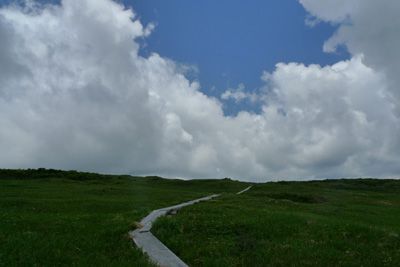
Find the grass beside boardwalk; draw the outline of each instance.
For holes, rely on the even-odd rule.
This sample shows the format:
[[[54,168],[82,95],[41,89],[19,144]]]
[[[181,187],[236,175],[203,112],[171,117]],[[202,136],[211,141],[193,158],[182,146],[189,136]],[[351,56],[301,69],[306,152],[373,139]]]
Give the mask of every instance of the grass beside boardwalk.
[[[139,221],[152,210],[211,194],[221,192],[235,192],[246,186],[240,183],[227,180],[192,181],[166,180],[155,177],[145,178],[138,178],[126,176],[108,176],[86,173],[54,171],[54,170],[24,170],[26,171],[0,170],[0,266],[150,266],[143,254],[137,250],[127,236],[128,231],[135,228],[135,221]]]
[[[345,180],[310,182],[293,182],[271,183],[257,185],[242,195],[227,194],[215,200],[186,208],[180,211],[177,216],[160,218],[153,228],[152,232],[186,262],[191,266],[370,266],[400,266],[400,180],[370,180]]]

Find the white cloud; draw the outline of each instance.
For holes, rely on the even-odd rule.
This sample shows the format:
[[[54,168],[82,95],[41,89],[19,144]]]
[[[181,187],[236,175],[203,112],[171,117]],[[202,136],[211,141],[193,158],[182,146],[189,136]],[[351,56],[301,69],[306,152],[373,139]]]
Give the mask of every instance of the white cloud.
[[[319,19],[333,23],[339,23],[339,28],[335,34],[325,43],[324,50],[328,52],[335,51],[338,45],[345,45],[353,55],[364,54],[364,63],[378,71],[384,72],[388,77],[389,83],[389,89],[396,102],[397,111],[400,115],[400,77],[399,73],[400,69],[400,36],[399,32],[400,22],[399,9],[400,11],[400,1],[394,0],[384,0],[380,1],[370,0],[327,0],[323,1],[315,0],[299,0],[308,11]]]
[[[335,23],[340,23],[348,19],[350,15],[353,10],[357,10],[359,3],[365,0],[324,0],[320,1],[316,0],[298,0],[311,14],[319,19],[326,21],[331,21]]]
[[[398,152],[399,120],[393,114],[386,97],[384,77],[364,65],[361,57],[355,57],[350,61],[338,63],[332,66],[322,68],[316,65],[306,66],[299,64],[279,64],[273,76],[273,99],[265,110],[265,121],[275,130],[275,134],[281,134],[283,138],[288,138],[290,150],[290,164],[304,170],[311,170],[317,173],[321,170],[325,173],[344,175],[385,175],[374,170],[378,165],[386,164],[386,160],[399,161]],[[375,166],[370,166],[365,162],[373,162]],[[271,121],[271,117],[276,117]]]
[[[236,89],[228,89],[224,92],[221,95],[221,99],[224,100],[228,100],[232,99],[233,100],[237,103],[239,103],[246,100],[251,101],[249,102],[254,103],[260,100],[260,96],[257,94],[253,92],[249,92],[245,90],[245,87],[243,83],[240,83]]]
[[[153,26],[144,27],[135,17],[133,12],[110,0],[64,0],[60,6],[31,7],[28,11],[14,6],[0,8],[0,167],[47,167],[123,173],[152,174],[187,177],[216,177],[229,176],[249,180],[265,180],[275,178],[329,177],[348,176],[390,176],[400,173],[400,122],[392,110],[394,104],[386,88],[395,81],[386,77],[391,75],[382,64],[373,64],[369,67],[363,62],[376,61],[367,51],[355,50],[353,59],[322,68],[316,65],[306,66],[294,63],[278,64],[274,73],[263,73],[266,89],[261,97],[264,104],[260,115],[242,111],[235,117],[224,117],[220,100],[207,96],[199,91],[199,84],[186,78],[185,73],[188,68],[154,54],[146,58],[139,56],[137,38],[144,38],[153,30]],[[352,15],[346,4],[343,12],[331,14],[318,5],[310,12],[321,19],[330,19],[338,24],[343,17]],[[243,90],[232,90],[225,98],[242,98],[235,93],[247,93]],[[382,39],[391,40],[393,32],[382,33]]]

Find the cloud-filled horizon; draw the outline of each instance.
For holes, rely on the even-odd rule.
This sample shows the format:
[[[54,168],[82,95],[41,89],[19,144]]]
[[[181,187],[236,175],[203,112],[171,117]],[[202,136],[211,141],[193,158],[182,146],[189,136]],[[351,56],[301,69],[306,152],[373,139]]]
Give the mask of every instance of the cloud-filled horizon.
[[[345,47],[351,55],[350,59],[322,67],[316,64],[306,65],[299,62],[277,62],[275,70],[270,72],[265,71],[261,77],[263,85],[257,93],[245,91],[245,85],[229,88],[218,98],[203,94],[200,82],[189,78],[190,67],[153,53],[148,56],[140,55],[140,42],[157,30],[153,24],[143,25],[133,10],[111,0],[64,0],[59,4],[42,4],[32,1],[2,6],[0,12],[0,168],[35,168],[40,167],[102,172],[189,178],[228,177],[250,181],[347,177],[397,177],[400,173],[400,51],[399,16],[400,2],[395,0],[376,1],[372,0],[298,0],[310,14],[304,21],[311,26],[317,23],[324,22],[336,25],[338,30],[325,42],[323,48],[326,53],[334,53],[338,48]],[[222,106],[227,100],[257,102],[262,111],[256,113],[243,110],[234,116],[225,116]]]

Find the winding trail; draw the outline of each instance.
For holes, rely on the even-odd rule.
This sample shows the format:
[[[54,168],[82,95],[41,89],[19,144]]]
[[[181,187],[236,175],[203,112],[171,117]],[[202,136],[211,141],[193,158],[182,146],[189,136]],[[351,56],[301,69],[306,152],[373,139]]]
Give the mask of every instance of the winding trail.
[[[151,213],[141,220],[140,225],[141,227],[133,231],[129,232],[130,237],[139,248],[148,255],[151,261],[157,265],[163,267],[187,267],[189,266],[185,263],[162,243],[162,242],[155,237],[150,231],[155,220],[162,216],[169,214],[174,214],[180,209],[187,206],[195,204],[202,201],[207,201],[220,196],[219,194],[215,194],[209,196],[197,199],[172,206],[155,210],[154,209]],[[253,186],[249,186],[249,187],[237,193],[237,194],[241,194],[249,190]]]
[[[251,186],[248,187],[241,191],[237,193],[237,195],[241,194],[251,189],[253,187]]]

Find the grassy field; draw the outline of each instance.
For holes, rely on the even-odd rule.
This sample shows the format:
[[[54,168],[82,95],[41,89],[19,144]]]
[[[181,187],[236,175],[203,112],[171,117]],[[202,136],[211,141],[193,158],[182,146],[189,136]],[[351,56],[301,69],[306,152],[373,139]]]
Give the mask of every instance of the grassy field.
[[[386,180],[344,180],[309,182],[287,182],[258,184],[242,195],[235,195],[248,184],[226,180],[199,180],[191,181],[167,180],[156,177],[109,176],[87,173],[40,170],[0,170],[0,266],[151,266],[144,255],[135,247],[126,234],[135,227],[136,222],[153,210],[214,193],[224,193],[220,198],[185,208],[176,216],[160,218],[151,231],[191,266],[400,266],[400,181]]]
[[[287,182],[260,184],[256,185],[249,191],[242,195],[226,194],[215,200],[186,208],[180,211],[177,216],[160,218],[153,228],[152,232],[186,262],[191,266],[400,266],[400,180],[345,180],[310,182]]]
[[[135,221],[139,221],[152,210],[218,192],[235,192],[243,188],[245,184],[227,180],[191,181],[169,180],[161,179],[156,177],[140,178],[125,176],[107,176],[94,174],[73,172],[64,172],[44,169],[35,171],[24,171],[0,170],[0,266],[151,266],[143,255],[133,244],[127,235],[128,231],[135,228]]]

